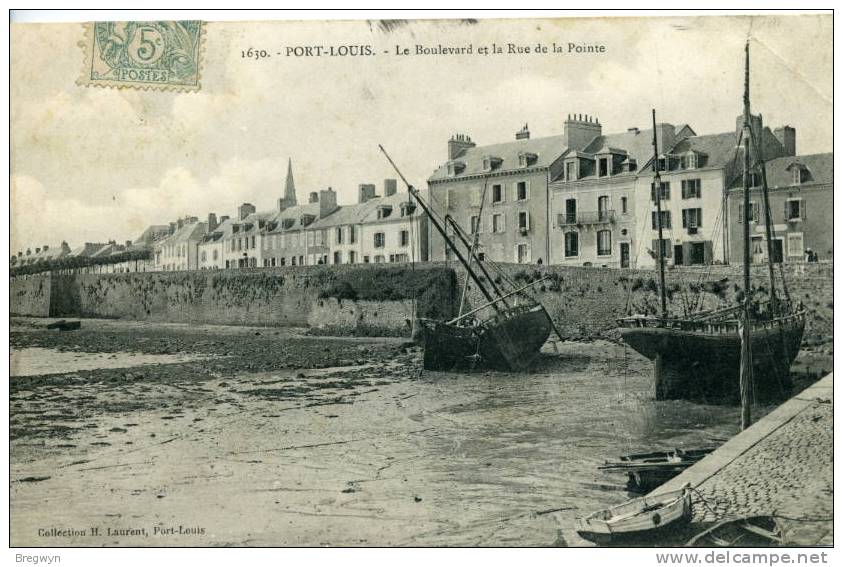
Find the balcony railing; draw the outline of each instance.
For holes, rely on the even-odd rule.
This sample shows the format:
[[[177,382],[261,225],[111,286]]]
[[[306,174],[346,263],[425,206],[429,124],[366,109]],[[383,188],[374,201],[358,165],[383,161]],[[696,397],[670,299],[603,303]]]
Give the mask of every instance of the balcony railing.
[[[563,213],[558,215],[558,226],[561,227],[575,225],[583,225],[609,223],[615,222],[616,216],[614,210],[603,210],[601,211],[583,211],[575,213]]]

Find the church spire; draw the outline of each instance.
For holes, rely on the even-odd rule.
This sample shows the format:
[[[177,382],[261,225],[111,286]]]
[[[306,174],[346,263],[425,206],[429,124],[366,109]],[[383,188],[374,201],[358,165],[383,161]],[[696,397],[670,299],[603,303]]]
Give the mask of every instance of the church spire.
[[[288,158],[288,169],[286,179],[284,196],[278,200],[278,207],[279,211],[283,211],[283,210],[297,205],[296,192],[292,169],[292,165],[291,158]]]
[[[292,170],[292,165],[291,158],[288,158],[288,170],[286,179],[285,192],[285,198],[291,206],[297,204],[296,197],[296,193]]]

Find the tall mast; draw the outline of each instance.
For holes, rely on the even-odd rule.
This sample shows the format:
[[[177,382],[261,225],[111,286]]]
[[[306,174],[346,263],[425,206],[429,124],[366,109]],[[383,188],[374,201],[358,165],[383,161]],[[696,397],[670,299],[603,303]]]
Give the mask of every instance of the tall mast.
[[[483,294],[487,301],[492,302],[495,309],[497,309],[497,301],[488,291],[481,280],[471,267],[469,263],[455,244],[449,237],[444,228],[424,201],[413,186],[409,184],[406,179],[387,153],[383,146],[379,145],[379,147],[405,184],[409,192],[424,210],[432,224],[441,235],[447,244],[455,254],[471,278],[477,285]]]
[[[653,124],[653,142],[652,142],[654,153],[652,168],[654,173],[654,191],[657,209],[657,220],[658,234],[657,257],[658,261],[660,285],[659,284],[661,307],[661,318],[667,318],[667,311],[665,281],[663,232],[662,221],[661,196],[662,191],[658,164],[659,158],[655,109],[652,110]]]
[[[743,184],[744,209],[743,222],[744,252],[744,313],[743,320],[740,326],[742,346],[740,368],[741,420],[742,429],[746,429],[751,423],[751,411],[750,407],[752,383],[752,360],[750,336],[751,287],[750,274],[750,200],[749,196],[750,188],[750,140],[752,135],[751,124],[749,88],[749,41],[745,48],[745,76],[744,101],[743,148],[744,155]]]
[[[766,166],[763,154],[763,120],[759,114],[759,122],[760,130],[757,136],[752,138],[756,149],[756,159],[761,176],[763,203],[765,214],[765,232],[767,244],[767,257],[770,293],[770,304],[773,314],[776,314],[778,310],[778,304],[775,286],[775,278],[773,264],[772,218],[769,202],[768,186],[766,175]]]

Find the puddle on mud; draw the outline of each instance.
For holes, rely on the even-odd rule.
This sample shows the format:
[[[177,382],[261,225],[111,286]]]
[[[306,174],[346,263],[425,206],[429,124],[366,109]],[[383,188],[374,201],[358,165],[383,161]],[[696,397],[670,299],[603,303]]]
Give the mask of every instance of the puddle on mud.
[[[212,357],[192,354],[149,354],[126,352],[104,353],[96,353],[65,351],[60,351],[56,349],[33,347],[12,350],[10,354],[11,368],[11,376],[35,376],[102,369],[125,368],[157,364],[171,364],[188,362],[207,359]]]

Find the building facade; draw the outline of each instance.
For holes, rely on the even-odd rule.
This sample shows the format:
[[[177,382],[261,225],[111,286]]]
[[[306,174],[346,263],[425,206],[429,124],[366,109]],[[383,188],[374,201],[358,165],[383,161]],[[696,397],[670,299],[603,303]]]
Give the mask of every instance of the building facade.
[[[554,222],[551,234],[550,262],[554,264],[620,267],[636,267],[637,229],[635,203],[639,166],[646,163],[652,154],[653,129],[629,128],[626,132],[605,135],[598,129],[595,136],[582,151],[568,151],[563,158],[563,169],[561,175],[550,183],[552,213]],[[672,144],[677,135],[686,136],[694,133],[689,127],[658,124],[657,137],[661,144]]]
[[[727,201],[728,189],[742,173],[743,152],[738,143],[742,135],[743,116],[736,118],[736,131],[707,135],[694,135],[684,136],[660,149],[658,165],[660,173],[662,248],[666,265],[690,265],[720,263],[728,263],[734,259],[730,243],[735,217],[730,212]],[[659,248],[656,189],[653,185],[652,162],[651,158],[642,168],[636,183],[636,216],[641,237],[635,252],[639,267],[655,266]],[[795,130],[789,127],[777,128],[775,132],[763,126],[759,117],[752,116],[766,155],[769,159],[782,156],[795,150]]]
[[[548,184],[562,172],[562,157],[571,145],[584,148],[600,125],[587,119],[568,119],[564,135],[531,139],[527,125],[514,135],[516,141],[486,146],[478,146],[466,135],[455,135],[448,141],[447,162],[437,168],[428,180],[428,200],[432,211],[440,220],[451,218],[468,234],[479,233],[480,240],[479,255],[497,262],[547,263],[549,255],[551,219]],[[429,235],[430,259],[434,261],[451,260],[452,253],[439,233],[431,229]]]
[[[806,262],[808,251],[815,253],[820,261],[833,260],[833,153],[783,157],[765,162],[770,206],[773,262],[789,263]],[[744,192],[740,176],[732,182],[728,195],[729,217],[735,221],[729,225],[730,256],[733,262],[743,262],[743,232],[744,222],[750,222],[750,244],[751,262],[756,263],[766,262],[768,254],[766,231],[766,218],[763,208],[763,198],[758,176],[751,176],[756,185],[750,191],[750,213],[745,215],[743,201]]]

